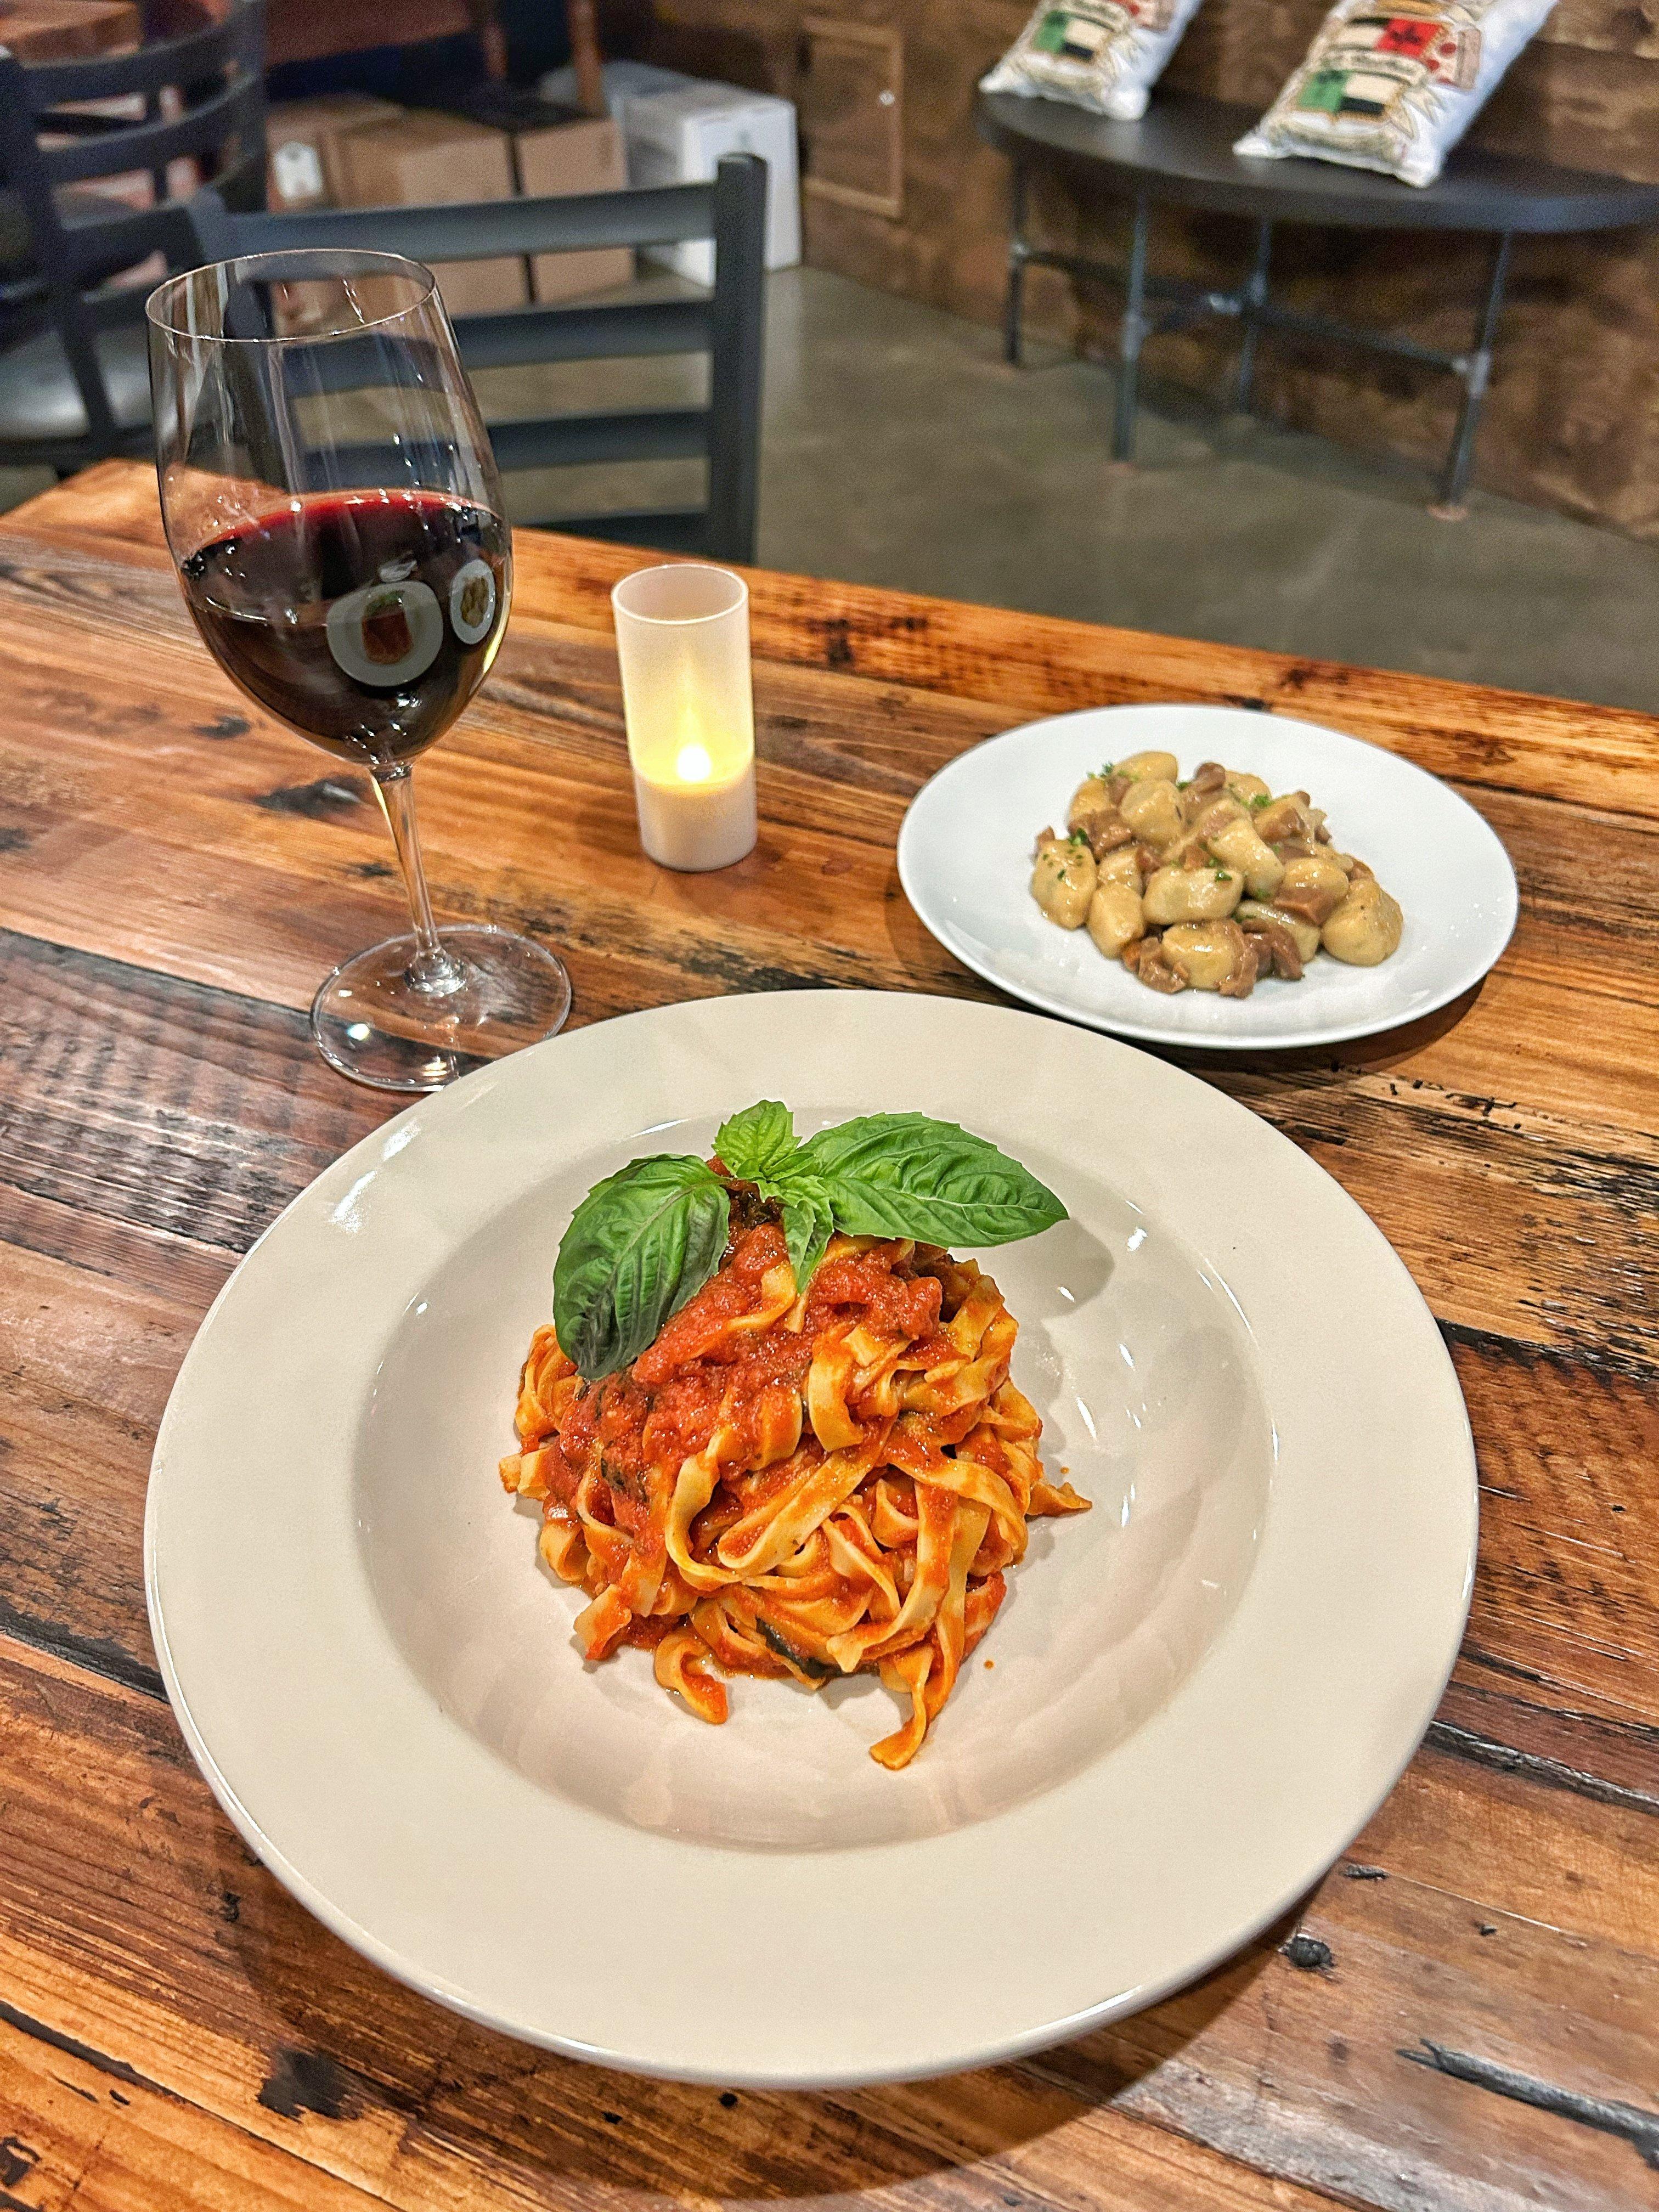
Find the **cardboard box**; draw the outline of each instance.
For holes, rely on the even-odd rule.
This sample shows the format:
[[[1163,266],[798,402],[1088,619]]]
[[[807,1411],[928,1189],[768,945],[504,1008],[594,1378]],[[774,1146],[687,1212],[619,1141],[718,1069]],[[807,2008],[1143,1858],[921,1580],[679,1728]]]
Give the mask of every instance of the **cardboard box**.
[[[394,103],[368,95],[340,93],[272,106],[267,113],[268,198],[272,210],[297,213],[324,206],[345,204],[338,143],[342,135],[354,129],[396,118],[402,112]]]
[[[628,98],[623,112],[630,182],[637,187],[711,180],[721,156],[738,150],[760,155],[768,163],[766,267],[772,269],[795,265],[800,259],[799,190],[795,109],[789,101],[716,83],[695,82],[680,88]],[[710,285],[714,276],[713,241],[693,241],[647,251],[648,258],[663,262],[692,282]]]
[[[566,195],[626,189],[629,179],[623,135],[615,120],[608,117],[580,118],[524,134],[515,140],[520,190],[527,197]],[[531,258],[533,295],[538,302],[550,302],[605,291],[630,283],[635,272],[633,250],[614,247],[574,252],[538,254]]]
[[[354,207],[440,205],[514,197],[512,152],[505,132],[447,115],[411,111],[341,133],[337,143],[343,175],[343,204]],[[529,295],[525,263],[520,256],[432,264],[444,301],[452,316],[495,312],[525,304]]]
[[[470,120],[505,131],[510,139],[517,187],[523,197],[562,196],[625,189],[629,182],[623,135],[611,117],[589,117],[575,107],[502,85],[487,84],[468,94],[456,108]],[[635,273],[634,254],[629,248],[603,248],[577,252],[539,254],[531,258],[532,285],[536,301],[549,303],[613,289],[631,281]]]

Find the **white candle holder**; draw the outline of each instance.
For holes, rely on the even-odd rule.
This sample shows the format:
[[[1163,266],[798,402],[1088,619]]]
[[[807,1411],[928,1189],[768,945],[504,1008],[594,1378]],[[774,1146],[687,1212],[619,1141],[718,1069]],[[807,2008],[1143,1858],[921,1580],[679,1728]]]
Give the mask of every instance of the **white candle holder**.
[[[615,586],[611,596],[641,844],[648,857],[667,867],[695,872],[729,866],[753,850],[757,831],[747,589],[740,577],[710,565],[677,562],[638,571]]]

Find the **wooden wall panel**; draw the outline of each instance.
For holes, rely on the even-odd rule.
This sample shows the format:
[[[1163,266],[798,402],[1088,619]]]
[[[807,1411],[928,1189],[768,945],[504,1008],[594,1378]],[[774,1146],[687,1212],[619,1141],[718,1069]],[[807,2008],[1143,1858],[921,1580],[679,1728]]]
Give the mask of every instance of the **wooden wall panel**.
[[[1521,243],[1477,459],[1477,481],[1487,488],[1659,538],[1659,236],[1624,234],[1602,238]],[[905,55],[902,217],[810,198],[805,213],[808,261],[986,323],[999,319],[1006,266],[1006,165],[975,139],[971,119],[975,79],[1014,37],[1030,12],[1025,0],[836,0],[836,16],[898,30]],[[1659,179],[1659,0],[1560,0],[1542,35],[1516,64],[1474,129],[1479,142],[1581,167]],[[1485,272],[1480,242],[1286,230],[1279,241],[1277,280],[1289,302],[1389,325],[1438,346],[1467,343]],[[1358,447],[1437,460],[1449,432],[1459,391],[1449,377],[1275,337],[1263,344],[1257,400],[1263,411]],[[1170,85],[1265,106],[1304,50],[1327,0],[1206,0],[1169,69]],[[653,56],[794,96],[802,15],[826,10],[790,0],[657,0]],[[1116,297],[1085,295],[1054,272],[1033,272],[1028,289],[1032,330],[1096,357],[1115,351]],[[1243,225],[1167,214],[1156,247],[1164,266],[1232,280],[1248,250]],[[1236,334],[1224,325],[1152,342],[1148,369],[1208,396],[1224,393]],[[1052,243],[1115,253],[1121,214],[1056,184],[1037,196],[1037,227]]]

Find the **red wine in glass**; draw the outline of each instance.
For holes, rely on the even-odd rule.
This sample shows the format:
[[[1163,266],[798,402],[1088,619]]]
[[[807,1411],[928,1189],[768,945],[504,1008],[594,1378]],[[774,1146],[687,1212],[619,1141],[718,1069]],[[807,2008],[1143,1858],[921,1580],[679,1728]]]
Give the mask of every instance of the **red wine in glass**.
[[[179,563],[185,597],[200,633],[222,665],[260,705],[332,753],[374,769],[413,758],[446,730],[471,696],[494,657],[507,615],[507,527],[495,515],[462,499],[417,489],[303,494],[221,536]]]
[[[558,1030],[571,1003],[568,979],[557,958],[532,939],[477,921],[437,929],[416,835],[410,763],[452,726],[484,680],[503,636],[512,594],[512,548],[494,456],[431,272],[398,258],[356,249],[307,248],[240,258],[170,277],[147,302],[158,478],[167,538],[193,621],[218,664],[260,707],[322,750],[368,772],[392,833],[409,895],[412,932],[368,948],[325,978],[312,1005],[312,1034],[329,1063],[357,1080],[392,1090],[426,1090]]]

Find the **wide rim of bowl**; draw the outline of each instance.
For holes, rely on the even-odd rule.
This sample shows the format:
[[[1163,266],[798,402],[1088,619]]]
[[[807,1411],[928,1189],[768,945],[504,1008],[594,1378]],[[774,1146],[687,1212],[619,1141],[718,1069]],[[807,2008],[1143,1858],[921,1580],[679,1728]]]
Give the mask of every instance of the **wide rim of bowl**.
[[[1126,1046],[1011,1010],[921,995],[798,991],[653,1009],[552,1039],[417,1103],[354,1146],[283,1211],[220,1292],[185,1359],[159,1434],[145,1519],[145,1585],[162,1675],[191,1750],[244,1841],[318,1919],[395,1978],[474,2021],[569,2055],[665,2077],[769,2088],[823,2087],[947,2073],[1027,2052],[1153,2002],[1228,1957],[1286,1910],[1365,1825],[1413,1753],[1451,1672],[1470,1601],[1476,1528],[1475,1462],[1466,1412],[1438,1330],[1400,1259],[1340,1185],[1270,1126],[1194,1077]],[[923,1073],[945,1052],[976,1072],[1005,1053],[1045,1078],[1086,1056],[1097,1083],[1180,1117],[1215,1140],[1194,1171],[1190,1205],[1199,1212],[1241,1173],[1251,1195],[1221,1237],[1223,1285],[1250,1325],[1268,1280],[1251,1237],[1285,1200],[1364,1273],[1373,1326],[1350,1336],[1326,1328],[1309,1356],[1269,1343],[1274,1423],[1297,1461],[1296,1482],[1276,1491],[1257,1567],[1218,1641],[1158,1717],[1102,1762],[1115,1786],[1103,1798],[1097,1771],[951,1836],[841,1853],[843,1869],[911,1868],[964,1896],[1036,1838],[1062,1845],[1071,1873],[1131,1840],[1102,1834],[1102,1808],[1163,1790],[1185,1825],[1156,1839],[1206,1869],[1223,1903],[1194,1888],[1164,1903],[1171,1948],[1163,1964],[1086,2002],[944,2011],[921,2043],[872,2042],[860,2058],[823,2024],[744,2025],[714,2057],[684,2019],[672,2034],[617,1982],[598,2002],[646,2025],[627,2035],[591,2026],[597,1985],[591,1973],[574,1998],[501,1966],[501,1944],[528,1935],[507,1899],[476,1896],[464,1928],[434,1900],[433,1868],[460,1885],[462,1866],[435,1856],[404,1898],[386,1903],[392,1849],[438,1851],[413,1828],[383,1839],[351,1825],[382,1803],[371,1793],[395,1769],[324,1716],[302,1709],[296,1724],[289,1683],[266,1657],[234,1681],[213,1671],[238,1612],[204,1561],[186,1595],[164,1549],[178,1540],[188,1452],[199,1447],[211,1365],[228,1351],[246,1380],[231,1322],[291,1246],[313,1282],[325,1221],[391,1235],[432,1170],[471,1159],[488,1198],[489,1151],[525,1111],[588,1098],[591,1059],[647,1114],[654,1100],[648,1058],[706,1093],[725,1051],[758,1063],[812,1043],[829,1065],[857,1030],[872,1068],[913,1051],[919,1091],[962,1079]],[[1368,1448],[1352,1382],[1361,1373],[1417,1447],[1397,1460],[1376,1439],[1374,1475],[1396,1486],[1387,1501],[1355,1493],[1353,1532],[1328,1500],[1317,1505],[1310,1541],[1395,1544],[1392,1566],[1416,1583],[1425,1632],[1404,1640],[1400,1588],[1304,1592],[1305,1547],[1295,1524],[1328,1477],[1325,1452]],[[1224,1850],[1195,1815],[1208,1783],[1190,1760],[1167,1775],[1158,1760],[1215,1741],[1224,1715],[1251,1774],[1302,1830],[1237,1818]],[[602,1823],[626,1863],[612,1878],[649,1877],[680,1902],[733,1894],[729,1863],[755,1856],[623,1832]],[[298,1723],[313,1729],[272,1816],[267,1778],[215,1746],[224,1717],[241,1697],[269,1706],[258,1721],[286,1745]],[[419,1720],[423,1753],[459,1761],[484,1826],[496,1806],[527,1804],[435,1705]],[[1267,1683],[1292,1734],[1278,1736],[1226,1678],[1273,1650]],[[318,1822],[357,1886],[319,1877]],[[1072,1949],[1120,1936],[1061,1909]],[[1300,1778],[1281,1769],[1308,1753],[1309,1720],[1328,1757]],[[471,1866],[494,1865],[501,1838],[471,1834]],[[766,1878],[760,1907],[799,1896],[787,1878]],[[1309,1371],[1327,1372],[1319,1419],[1307,1401]],[[366,1348],[330,1342],[319,1356],[350,1364]],[[935,1940],[929,1915],[898,1947]],[[410,1711],[406,1685],[375,1678],[385,1691]],[[480,1928],[494,1947],[487,1972],[476,1965]],[[301,1638],[302,1662],[320,1677],[325,1662]],[[769,1864],[799,1871],[803,1855],[780,1853]],[[1339,1690],[1349,1704],[1339,1723],[1326,1703]],[[1379,1370],[1385,1341],[1402,1364]],[[574,1838],[568,1807],[552,1824]],[[775,1961],[755,1986],[775,1988]],[[216,1449],[206,1479],[223,1480]]]

